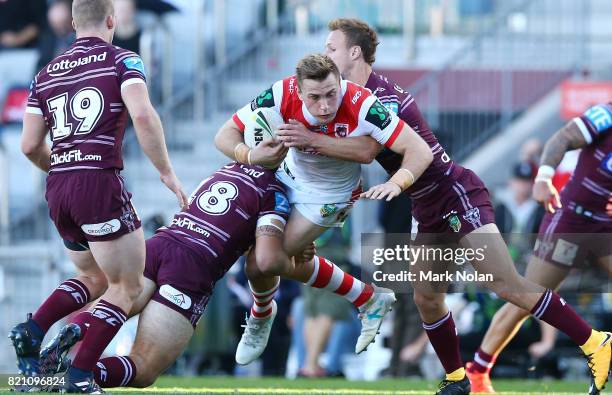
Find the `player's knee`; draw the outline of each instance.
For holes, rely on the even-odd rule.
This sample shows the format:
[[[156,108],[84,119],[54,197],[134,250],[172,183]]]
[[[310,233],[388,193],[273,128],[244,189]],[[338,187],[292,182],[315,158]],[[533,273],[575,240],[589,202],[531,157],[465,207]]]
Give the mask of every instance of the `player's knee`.
[[[116,284],[111,284],[110,287],[115,287],[118,291],[124,295],[130,300],[135,301],[142,292],[144,288],[144,278],[141,276],[131,278],[124,278],[120,283]]]
[[[147,363],[146,357],[139,352],[132,350],[133,352],[129,354],[136,367],[136,376],[130,381],[129,385],[130,387],[143,388],[148,387],[154,384],[160,373],[156,372],[155,371],[154,367]]]
[[[136,377],[131,381],[129,385],[136,388],[145,388],[150,386],[154,384],[158,376],[149,372],[142,372],[138,371]]]
[[[441,310],[445,308],[445,302],[444,297],[436,294],[427,294],[415,292],[413,299],[419,310],[429,312],[436,312]]]
[[[499,311],[503,313],[507,317],[515,321],[519,321],[529,316],[529,312],[515,305],[510,303],[506,303]]]
[[[272,252],[268,251],[258,255],[256,259],[256,265],[257,269],[262,275],[267,276],[282,275],[286,273],[290,273],[293,265],[292,260],[287,258],[286,254],[282,251]]]
[[[97,298],[104,294],[108,288],[108,281],[104,273],[100,271],[100,272],[93,274],[88,274],[84,276],[89,280],[88,289],[90,293],[92,300]]]

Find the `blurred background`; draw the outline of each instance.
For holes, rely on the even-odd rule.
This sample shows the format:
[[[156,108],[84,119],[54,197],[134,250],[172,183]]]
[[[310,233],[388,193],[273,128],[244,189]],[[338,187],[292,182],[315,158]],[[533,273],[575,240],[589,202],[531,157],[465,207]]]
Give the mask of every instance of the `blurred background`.
[[[494,196],[499,227],[506,233],[537,233],[538,206],[530,199],[530,191],[543,142],[567,121],[594,104],[612,99],[612,2],[605,0],[253,0],[115,0],[118,22],[114,44],[139,52],[146,64],[150,94],[163,121],[171,158],[180,178],[189,190],[227,161],[213,146],[213,135],[232,113],[274,82],[293,73],[295,62],[309,52],[323,52],[328,20],[338,17],[359,17],[377,29],[380,36],[375,68],[411,93],[451,158],[479,173]],[[425,337],[411,295],[401,295],[394,317],[384,323],[381,340],[358,357],[352,352],[360,327],[352,306],[285,281],[277,297],[280,307],[270,345],[261,360],[247,367],[234,367],[234,353],[251,297],[239,262],[219,285],[189,348],[172,369],[172,373],[184,375],[204,374],[306,376],[345,376],[351,379],[375,380],[380,377],[441,377],[443,372]],[[21,153],[19,142],[28,86],[34,74],[73,42],[69,0],[0,0],[0,372],[15,372],[14,355],[4,334],[40,303],[73,270],[48,215],[44,192],[44,174],[33,167]],[[559,336],[553,344],[540,344],[539,324],[530,320],[500,359],[493,376],[579,378],[586,377],[585,366],[569,339]],[[361,232],[410,232],[409,200],[397,199],[390,204],[359,202],[344,229],[325,234],[318,242],[320,251],[347,269],[359,274]],[[156,172],[142,153],[130,129],[124,138],[125,177],[148,236],[170,219],[177,208],[174,197],[160,183]],[[478,290],[462,289],[448,297],[460,330],[465,361],[470,360],[500,301]],[[562,291],[595,327],[611,328],[612,299],[607,293],[571,292],[576,283],[569,280]],[[106,351],[127,354],[137,325],[133,319]],[[509,238],[509,247],[519,267],[523,268],[532,246]],[[377,183],[387,176],[377,164],[364,166],[365,185]],[[561,165],[556,180],[561,186],[572,172],[577,154],[572,152]],[[322,340],[318,328],[328,328]],[[324,297],[334,303],[316,303]]]

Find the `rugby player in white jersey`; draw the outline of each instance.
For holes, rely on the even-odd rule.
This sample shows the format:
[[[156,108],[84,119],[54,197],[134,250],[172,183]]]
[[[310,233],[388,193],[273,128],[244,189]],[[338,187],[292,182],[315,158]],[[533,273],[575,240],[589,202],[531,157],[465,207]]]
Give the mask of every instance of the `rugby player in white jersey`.
[[[266,165],[279,161],[287,154],[277,173],[277,178],[285,185],[293,209],[285,231],[284,247],[289,256],[297,256],[328,228],[342,225],[354,203],[362,192],[360,181],[360,164],[323,155],[315,150],[290,149],[288,153],[284,145],[268,141],[252,149],[244,144],[243,126],[253,110],[260,107],[273,108],[287,122],[278,129],[307,131],[332,137],[341,146],[343,140],[361,136],[370,136],[404,158],[399,169],[388,182],[374,187],[371,192],[372,197],[390,199],[400,194],[414,182],[431,163],[433,155],[426,143],[408,126],[379,102],[367,89],[342,79],[337,67],[329,57],[322,55],[308,55],[299,62],[296,68],[296,75],[277,82],[240,110],[222,126],[215,139],[217,147],[229,157],[243,163]],[[373,340],[384,317],[396,298],[390,290],[377,289],[354,278],[324,258],[316,256],[311,260],[302,264],[269,268],[250,264],[248,273],[255,302],[236,355],[237,362],[243,364],[251,362],[263,352],[272,321],[276,311],[271,299],[279,281],[278,275],[331,291],[343,296],[355,305],[360,311],[362,330],[356,346],[356,353],[362,352]],[[366,156],[356,152],[355,157]]]

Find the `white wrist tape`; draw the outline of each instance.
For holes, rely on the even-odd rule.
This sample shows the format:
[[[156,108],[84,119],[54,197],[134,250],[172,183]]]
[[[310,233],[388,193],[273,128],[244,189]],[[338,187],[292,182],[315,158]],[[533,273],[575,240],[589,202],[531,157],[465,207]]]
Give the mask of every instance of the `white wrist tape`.
[[[548,165],[543,165],[539,167],[539,168],[535,181],[547,181],[551,180],[555,173],[555,169],[552,167]]]

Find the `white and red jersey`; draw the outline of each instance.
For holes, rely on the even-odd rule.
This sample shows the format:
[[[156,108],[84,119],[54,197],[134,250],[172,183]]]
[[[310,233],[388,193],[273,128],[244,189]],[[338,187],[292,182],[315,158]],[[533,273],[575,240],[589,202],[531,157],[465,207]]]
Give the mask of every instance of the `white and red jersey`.
[[[388,109],[366,88],[345,80],[341,80],[340,105],[335,118],[327,124],[320,124],[314,116],[309,112],[297,93],[297,78],[293,76],[279,81],[233,115],[233,119],[240,129],[244,131],[244,123],[251,112],[258,107],[274,108],[283,118],[286,123],[291,119],[299,121],[314,133],[322,133],[335,138],[347,138],[367,135],[389,148],[404,127],[404,122]],[[291,148],[276,176],[290,187],[297,186],[289,189],[289,198],[292,203],[340,203],[350,201],[352,193],[360,185],[360,164],[329,157],[311,150],[300,150]]]

